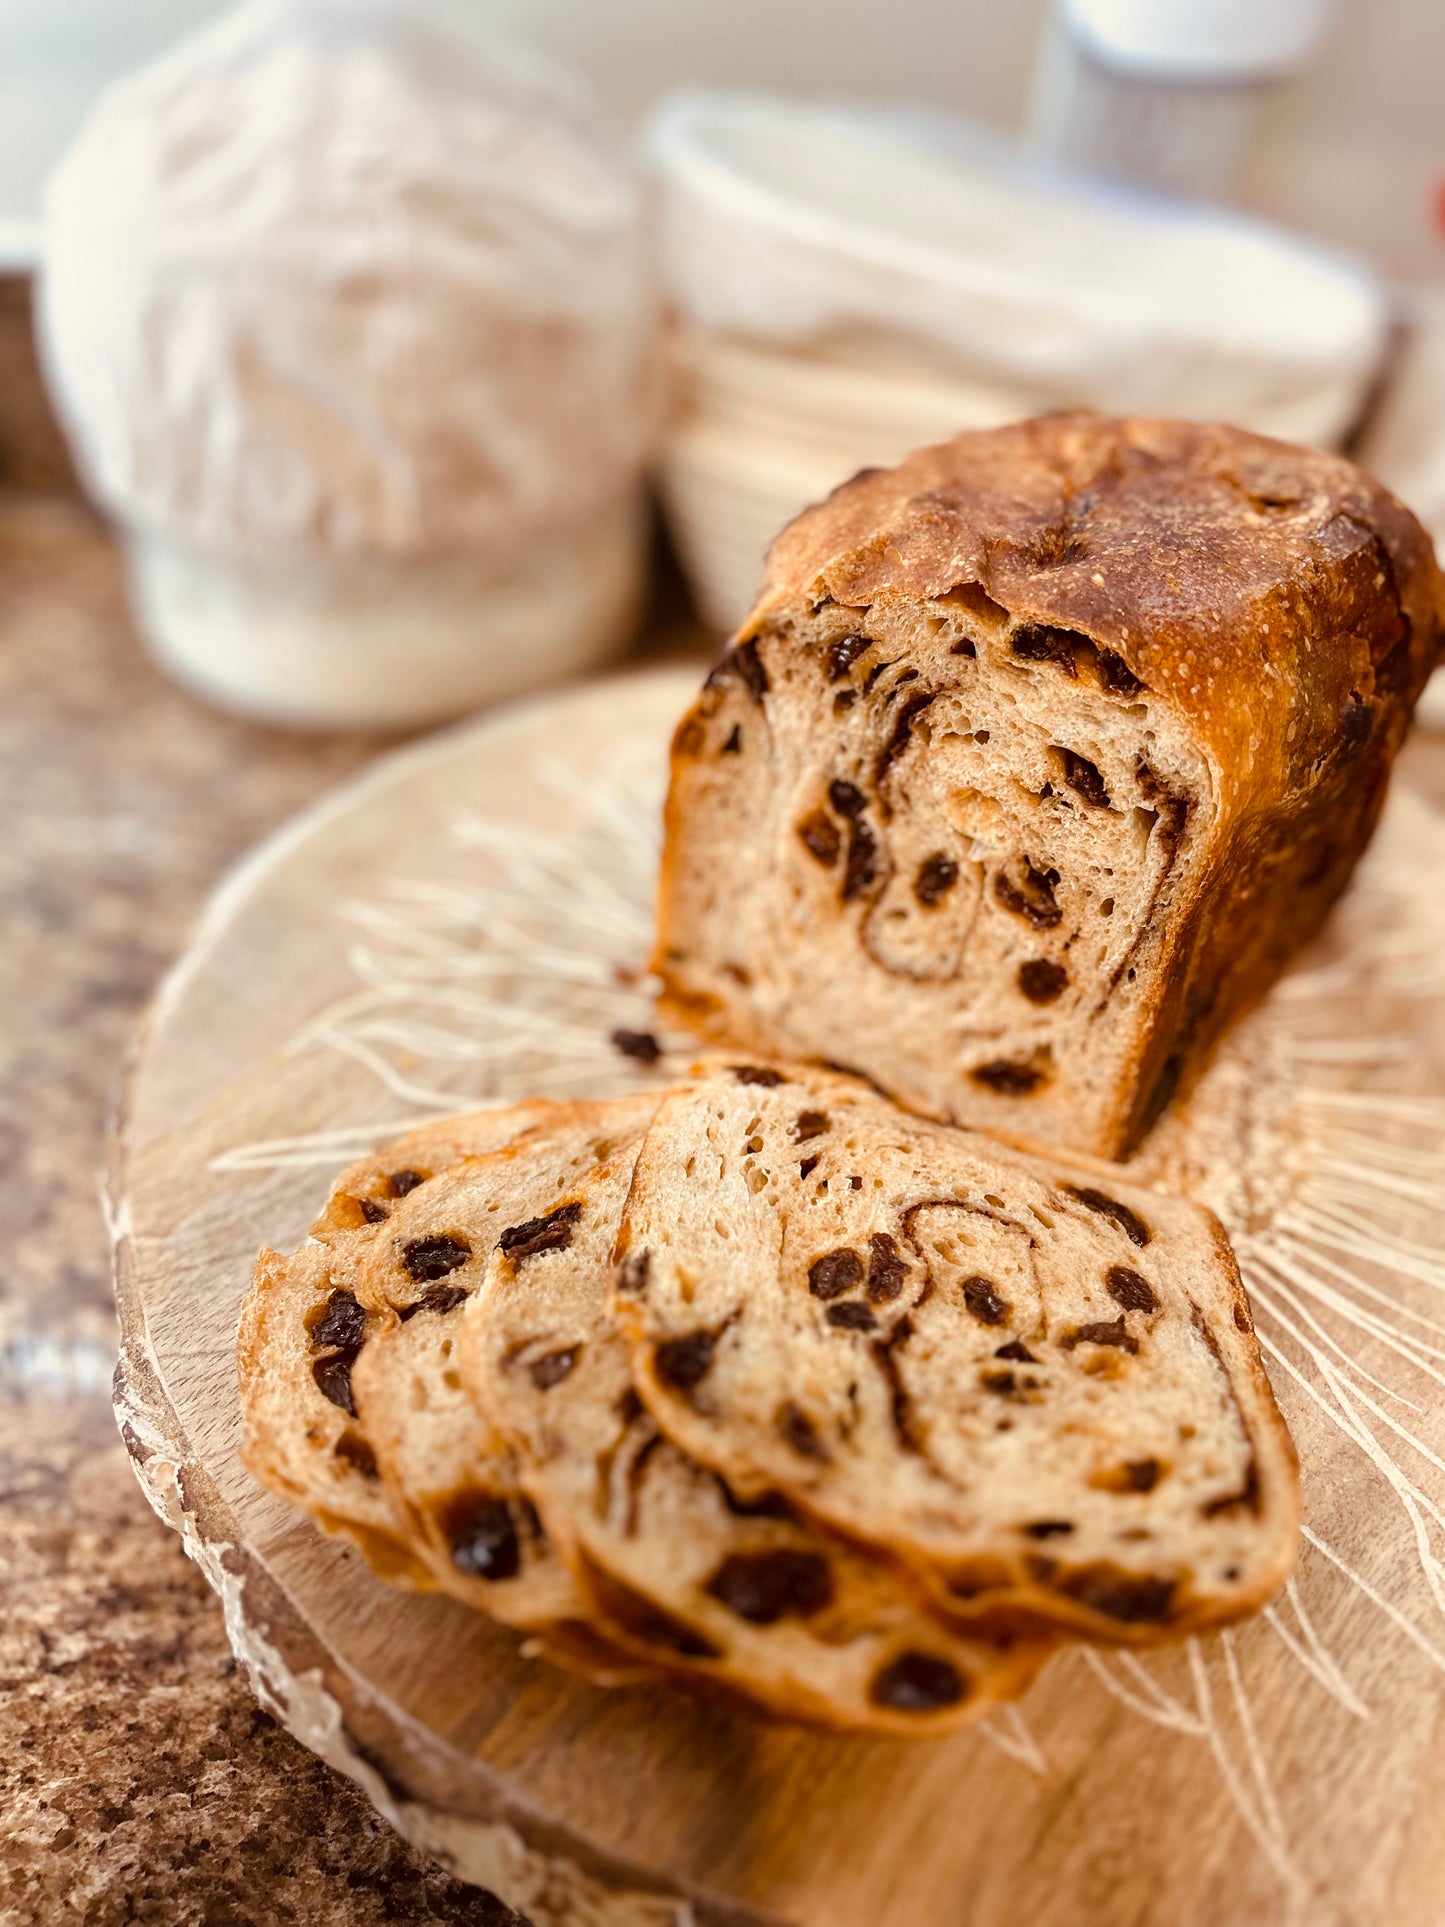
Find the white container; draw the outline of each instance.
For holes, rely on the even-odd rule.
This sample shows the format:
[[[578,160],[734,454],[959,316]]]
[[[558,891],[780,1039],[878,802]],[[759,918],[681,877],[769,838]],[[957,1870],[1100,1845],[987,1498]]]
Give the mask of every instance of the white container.
[[[48,186],[41,331],[53,388],[88,485],[125,530],[140,624],[156,655],[196,690],[247,713],[308,724],[405,725],[454,714],[605,658],[621,643],[635,614],[643,550],[642,475],[656,419],[656,309],[640,186],[567,79],[515,50],[478,40],[405,0],[253,0],[103,95]]]
[[[668,99],[652,122],[647,146],[659,180],[663,278],[675,312],[684,401],[664,458],[664,484],[680,544],[707,613],[729,626],[747,605],[765,545],[783,518],[860,466],[892,460],[919,441],[1063,406],[1229,420],[1289,440],[1331,444],[1354,423],[1384,353],[1389,315],[1378,282],[1355,263],[1241,217],[1072,182],[954,119],[754,95],[688,92]]]

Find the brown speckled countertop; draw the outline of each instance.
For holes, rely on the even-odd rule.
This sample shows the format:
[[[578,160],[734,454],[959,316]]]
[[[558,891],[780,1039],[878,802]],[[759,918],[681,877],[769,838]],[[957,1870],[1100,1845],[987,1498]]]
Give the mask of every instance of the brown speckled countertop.
[[[223,868],[249,846],[384,745],[375,739],[294,737],[233,722],[192,702],[152,670],[129,630],[117,553],[101,526],[73,499],[0,494],[0,1165],[7,1214],[0,1282],[0,1923],[160,1924],[462,1922],[488,1927],[518,1919],[492,1897],[445,1877],[392,1833],[358,1792],[292,1741],[257,1705],[230,1659],[217,1601],[143,1500],[113,1429],[107,1395],[116,1339],[98,1186],[106,1121],[140,1012]]]

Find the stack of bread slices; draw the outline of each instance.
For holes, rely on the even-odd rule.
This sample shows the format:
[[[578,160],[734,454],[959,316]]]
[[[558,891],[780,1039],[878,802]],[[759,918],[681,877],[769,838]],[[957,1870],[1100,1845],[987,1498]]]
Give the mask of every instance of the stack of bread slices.
[[[654,959],[665,1011],[718,1049],[670,1087],[607,1103],[533,1104],[433,1125],[342,1174],[309,1242],[288,1259],[264,1252],[242,1320],[240,1360],[248,1462],[261,1480],[361,1544],[384,1575],[456,1594],[599,1680],[668,1676],[831,1725],[925,1734],[1021,1692],[1061,1641],[1143,1645],[1229,1622],[1265,1604],[1289,1572],[1298,1539],[1298,1474],[1226,1236],[1207,1211],[1130,1184],[1123,1159],[1328,911],[1369,839],[1415,702],[1440,653],[1445,586],[1415,518],[1350,462],[1219,427],[1073,414],[968,436],[856,477],[785,530],[770,552],[758,601],[675,735]]]
[[[605,1102],[527,1105],[428,1126],[341,1174],[309,1241],[290,1258],[263,1253],[243,1316],[240,1353],[247,1461],[262,1481],[359,1543],[386,1577],[444,1591],[535,1637],[549,1655],[604,1682],[660,1677],[703,1684],[782,1714],[835,1726],[921,1734],[948,1729],[1021,1692],[1061,1640],[1144,1644],[1235,1619],[1269,1598],[1291,1566],[1298,1523],[1293,1450],[1264,1378],[1235,1264],[1218,1224],[1199,1207],[1139,1190],[1102,1163],[1027,1153],[901,1112],[862,1081],[799,1064],[711,1056],[669,1088]]]

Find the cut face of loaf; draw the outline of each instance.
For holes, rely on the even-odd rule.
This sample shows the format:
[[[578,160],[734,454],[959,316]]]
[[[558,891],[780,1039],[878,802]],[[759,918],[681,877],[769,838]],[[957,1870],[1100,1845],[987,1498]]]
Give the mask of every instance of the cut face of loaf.
[[[921,1735],[955,1728],[1024,1689],[1052,1647],[1048,1640],[969,1638],[928,1612],[899,1569],[802,1519],[776,1492],[746,1502],[662,1437],[633,1392],[626,1343],[606,1309],[609,1259],[633,1172],[635,1147],[601,1165],[570,1194],[538,1192],[535,1205],[545,1223],[560,1205],[582,1204],[566,1236],[529,1255],[496,1248],[461,1318],[460,1369],[482,1418],[514,1451],[519,1481],[542,1515],[549,1539],[573,1570],[608,1640],[673,1675],[730,1689],[785,1714],[840,1727]]]
[[[657,1104],[655,1095],[554,1107],[546,1125],[524,1133],[492,1155],[461,1160],[413,1190],[394,1208],[383,1237],[373,1240],[357,1272],[356,1295],[378,1320],[353,1370],[354,1397],[361,1424],[412,1543],[442,1589],[508,1624],[531,1628],[588,1614],[518,1481],[514,1455],[463,1390],[457,1353],[464,1307],[498,1246],[528,1261],[534,1250],[563,1249],[572,1238],[584,1181],[599,1159],[636,1145]]]
[[[1440,584],[1424,533],[1402,507],[1348,463],[1229,430],[1065,416],[959,439],[887,471],[866,471],[778,538],[758,604],[675,737],[655,959],[669,1013],[729,1045],[848,1065],[915,1110],[1107,1157],[1136,1142],[1231,1014],[1258,994],[1340,891],[1375,822],[1390,764],[1436,652]]]
[[[1200,1208],[1122,1184],[1109,1167],[1010,1150],[984,1138],[905,1116],[855,1082],[789,1065],[717,1064],[664,1101],[641,1149],[619,1239],[613,1306],[631,1341],[634,1382],[664,1432],[744,1498],[779,1490],[832,1528],[889,1549],[931,1587],[936,1605],[977,1626],[1055,1623],[1095,1639],[1147,1641],[1229,1621],[1262,1605],[1287,1577],[1297,1549],[1297,1478],[1292,1447],[1263,1372],[1238,1274],[1218,1222]]]

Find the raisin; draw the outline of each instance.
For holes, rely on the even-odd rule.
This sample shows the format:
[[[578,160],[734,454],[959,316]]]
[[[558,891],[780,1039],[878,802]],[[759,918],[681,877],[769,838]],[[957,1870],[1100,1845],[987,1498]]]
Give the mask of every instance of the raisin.
[[[1065,748],[1060,751],[1064,761],[1066,783],[1090,805],[1097,808],[1107,809],[1111,808],[1111,800],[1101,772],[1095,764],[1072,750]]]
[[[875,766],[875,782],[881,785],[892,765],[907,745],[915,721],[936,699],[936,693],[919,692],[910,696],[899,710],[891,735],[878,756]]]
[[[562,1382],[572,1371],[582,1348],[581,1343],[550,1352],[532,1362],[527,1369],[534,1386],[541,1391],[548,1390]]]
[[[582,1214],[583,1206],[579,1200],[558,1207],[549,1213],[503,1230],[498,1240],[497,1249],[511,1257],[515,1266],[533,1257],[549,1252],[567,1249],[571,1243],[574,1228]]]
[[[639,1252],[628,1254],[619,1264],[616,1275],[616,1287],[620,1293],[639,1295],[647,1289],[650,1272],[650,1251],[645,1249]]]
[[[1031,1063],[1017,1060],[995,1060],[987,1064],[973,1068],[969,1073],[972,1080],[1002,1095],[1013,1096],[1028,1096],[1045,1081],[1045,1073]]]
[[[841,897],[844,902],[850,901],[873,884],[877,873],[876,858],[878,846],[868,825],[860,820],[855,820],[850,824],[847,855]]]
[[[1113,1265],[1106,1274],[1106,1286],[1111,1297],[1126,1311],[1152,1312],[1158,1309],[1158,1296],[1147,1280],[1133,1268]]]
[[[647,1065],[655,1064],[662,1055],[662,1049],[656,1037],[650,1032],[633,1030],[620,1027],[611,1032],[610,1042],[621,1054]]]
[[[819,1155],[814,1154],[800,1161],[799,1170],[800,1179],[806,1180],[817,1167],[821,1160]]]
[[[1145,685],[1133,673],[1123,659],[1115,651],[1101,647],[1097,652],[1096,663],[1101,686],[1109,693],[1133,697],[1143,692]]]
[[[768,1066],[734,1066],[733,1072],[734,1078],[739,1084],[770,1088],[775,1088],[782,1085],[788,1081],[785,1075],[779,1071]]]
[[[1092,649],[1086,638],[1066,630],[1045,625],[1027,623],[1020,626],[1009,640],[1012,653],[1022,660],[1053,663],[1071,678],[1077,677],[1076,652],[1081,648]]]
[[[795,1403],[789,1402],[782,1406],[777,1416],[777,1424],[784,1439],[797,1454],[810,1460],[826,1462],[828,1458],[827,1450],[819,1439],[813,1421]]]
[[[368,1196],[357,1199],[364,1222],[372,1224],[384,1221],[389,1215],[386,1205]]]
[[[1062,1589],[1082,1603],[1107,1616],[1125,1623],[1156,1622],[1167,1613],[1176,1589],[1176,1581],[1152,1576],[1136,1577],[1110,1565],[1104,1564],[1079,1570],[1069,1576]]]
[[[1352,691],[1341,714],[1338,753],[1342,759],[1353,757],[1362,749],[1372,733],[1374,712]]]
[[[991,1279],[975,1274],[966,1279],[962,1286],[962,1295],[967,1309],[979,1323],[990,1326],[1002,1325],[1007,1316],[1010,1305],[1000,1297]]]
[[[829,800],[832,807],[838,814],[850,820],[855,819],[865,810],[866,802],[862,792],[852,783],[842,779],[834,779],[829,785]]]
[[[1139,1352],[1139,1342],[1129,1333],[1122,1315],[1114,1321],[1098,1322],[1083,1325],[1066,1334],[1061,1341],[1063,1349],[1071,1350],[1084,1343],[1120,1349],[1132,1355]]]
[[[966,1691],[965,1681],[951,1662],[938,1656],[916,1651],[905,1651],[881,1670],[872,1683],[869,1695],[875,1704],[907,1712],[927,1712],[959,1704]]]
[[[707,686],[714,687],[732,674],[736,674],[747,688],[755,701],[760,703],[769,687],[766,671],[759,655],[757,641],[753,639],[739,646],[726,651],[707,678]]]
[[[936,853],[926,858],[920,867],[914,885],[914,893],[919,902],[930,908],[954,887],[958,879],[959,871],[957,863],[945,854]]]
[[[873,1233],[870,1239],[870,1255],[867,1283],[867,1296],[875,1302],[882,1302],[894,1299],[899,1295],[907,1274],[907,1264],[900,1256],[895,1239],[887,1233]]]
[[[994,1357],[1020,1363],[1038,1363],[1037,1358],[1022,1341],[1014,1339],[995,1349]]]
[[[1147,1493],[1153,1490],[1162,1475],[1163,1469],[1158,1460],[1151,1458],[1126,1462],[1120,1468],[1128,1490],[1139,1493]]]
[[[773,1550],[729,1555],[706,1583],[706,1591],[736,1615],[754,1624],[771,1625],[786,1616],[809,1619],[831,1604],[834,1594],[832,1575],[827,1559],[820,1553],[781,1548]]]
[[[735,724],[722,746],[722,754],[735,754],[740,752],[742,748],[742,734],[740,724]]]
[[[1045,1005],[1056,1001],[1068,984],[1068,974],[1064,966],[1048,958],[1036,958],[1025,962],[1019,967],[1018,980],[1020,991],[1029,1001],[1037,1005]]]
[[[452,1508],[443,1526],[451,1549],[452,1562],[460,1572],[495,1582],[510,1579],[518,1573],[521,1563],[519,1541],[511,1511],[504,1500],[488,1494],[471,1494]]]
[[[865,1268],[857,1252],[846,1247],[830,1251],[814,1261],[809,1270],[809,1289],[814,1296],[825,1301],[839,1297],[862,1282]]]
[[[1075,1528],[1071,1522],[1059,1520],[1042,1520],[1029,1523],[1021,1529],[1029,1537],[1040,1540],[1072,1533]]]
[[[412,1169],[403,1169],[390,1175],[389,1181],[394,1197],[405,1197],[421,1184],[427,1181],[428,1174]]]
[[[1150,1227],[1139,1215],[1121,1202],[1093,1187],[1064,1184],[1064,1191],[1087,1209],[1110,1220],[1136,1247],[1143,1248],[1150,1243],[1152,1235]],[[1143,1308],[1153,1309],[1152,1305]]]
[[[370,1445],[359,1433],[349,1429],[340,1436],[333,1448],[333,1456],[348,1464],[365,1479],[374,1480],[380,1476],[374,1453]]]
[[[327,1400],[353,1417],[357,1416],[351,1384],[351,1372],[360,1347],[356,1347],[320,1358],[312,1365],[312,1375],[317,1388]]]
[[[658,1344],[653,1354],[653,1368],[657,1376],[664,1384],[681,1393],[689,1393],[700,1383],[712,1365],[717,1335],[707,1330],[698,1330]]]
[[[868,1306],[856,1300],[847,1300],[842,1302],[829,1305],[825,1315],[829,1324],[836,1328],[860,1331],[870,1331],[876,1328],[875,1316]]]
[[[856,634],[837,639],[828,645],[825,657],[827,678],[829,682],[837,682],[847,675],[853,665],[872,645],[872,639]]]
[[[799,1114],[794,1124],[792,1134],[796,1143],[809,1141],[827,1132],[830,1128],[831,1120],[826,1112],[815,1110],[806,1110]]]
[[[419,1312],[447,1314],[466,1301],[469,1294],[465,1287],[458,1285],[434,1284],[409,1305],[400,1310],[399,1315],[403,1323]]]
[[[311,1346],[316,1349],[359,1348],[365,1334],[367,1314],[349,1290],[333,1290],[328,1297],[323,1315],[311,1329],[309,1334]]]
[[[472,1256],[470,1243],[447,1234],[409,1240],[400,1248],[402,1261],[411,1278],[420,1282],[440,1279],[466,1262]]]
[[[842,839],[836,824],[825,812],[817,810],[798,825],[797,834],[810,853],[824,868],[830,868],[836,863],[842,847]]]
[[[1039,871],[1029,859],[1025,857],[1023,883],[1016,882],[1003,871],[996,873],[994,889],[996,898],[1003,907],[1024,918],[1036,929],[1050,929],[1056,927],[1062,920],[1063,912],[1054,895],[1054,887],[1059,881],[1059,873],[1051,868]]]

